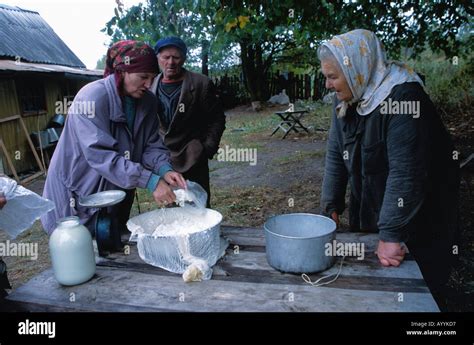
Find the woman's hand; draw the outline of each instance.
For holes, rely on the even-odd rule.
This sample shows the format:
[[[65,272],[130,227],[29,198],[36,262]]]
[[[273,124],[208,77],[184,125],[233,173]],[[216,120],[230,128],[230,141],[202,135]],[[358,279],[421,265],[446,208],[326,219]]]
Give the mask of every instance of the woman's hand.
[[[3,192],[0,192],[0,210],[6,205],[7,201],[7,199],[5,197]]]
[[[163,179],[173,187],[179,187],[183,189],[187,189],[186,181],[185,180],[181,174],[173,171],[169,171],[164,175]]]
[[[160,207],[173,203],[176,199],[176,197],[174,193],[168,184],[164,179],[160,179],[158,184],[154,192],[153,193],[153,197],[155,201]]]
[[[387,267],[392,266],[398,267],[403,260],[406,253],[405,247],[400,244],[402,243],[396,242],[385,242],[380,239],[376,253],[382,265]]]

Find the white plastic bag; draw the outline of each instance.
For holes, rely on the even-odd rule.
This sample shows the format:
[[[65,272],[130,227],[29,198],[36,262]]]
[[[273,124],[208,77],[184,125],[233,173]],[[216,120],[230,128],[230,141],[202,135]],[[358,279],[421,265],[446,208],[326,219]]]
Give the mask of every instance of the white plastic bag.
[[[207,200],[207,193],[198,183],[188,180],[187,181],[187,189],[176,188],[172,189],[176,196],[176,202],[180,207],[184,207],[186,203],[188,203],[199,208],[206,208]]]
[[[44,214],[55,208],[55,206],[53,202],[42,197],[18,184],[16,181],[6,177],[0,177],[0,193],[2,191],[7,200],[7,203],[0,212],[0,230],[4,230],[6,232],[14,239],[21,233],[31,227],[35,221],[41,217]]]

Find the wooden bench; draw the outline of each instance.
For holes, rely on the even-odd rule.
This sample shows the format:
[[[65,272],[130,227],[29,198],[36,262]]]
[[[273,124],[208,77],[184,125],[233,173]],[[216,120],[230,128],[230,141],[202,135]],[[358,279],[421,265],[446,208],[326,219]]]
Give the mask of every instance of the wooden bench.
[[[78,286],[62,287],[54,278],[52,269],[47,269],[11,293],[7,299],[9,310],[22,311],[108,311],[112,312],[133,311],[155,312],[159,311],[202,312],[290,312],[294,311],[317,312],[433,312],[439,310],[424,281],[417,264],[409,254],[399,268],[383,268],[374,253],[378,235],[357,233],[338,233],[336,237],[338,241],[354,243],[362,242],[365,246],[365,259],[360,261],[355,257],[346,257],[339,278],[331,284],[320,287],[314,287],[303,281],[301,275],[283,274],[269,266],[266,259],[264,234],[263,229],[222,226],[222,234],[231,241],[225,257],[216,264],[212,280],[184,284],[181,276],[146,264],[139,258],[136,246],[131,243],[130,254],[114,254],[97,264],[97,274],[89,281]],[[338,272],[339,257],[332,268],[324,272],[309,275],[313,281],[319,277]]]

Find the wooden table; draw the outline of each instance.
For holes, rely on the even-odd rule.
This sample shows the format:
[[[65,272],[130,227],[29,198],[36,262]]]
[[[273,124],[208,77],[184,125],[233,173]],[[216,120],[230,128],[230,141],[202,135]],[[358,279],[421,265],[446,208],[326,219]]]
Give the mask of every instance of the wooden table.
[[[305,110],[302,110],[300,111],[292,111],[278,112],[274,113],[282,120],[276,127],[270,136],[272,136],[280,129],[285,132],[285,133],[281,139],[285,139],[288,134],[292,131],[299,133],[298,129],[303,130],[309,133],[308,129],[304,126],[301,122],[302,117],[309,111]]]
[[[184,284],[181,276],[146,264],[138,256],[136,246],[132,246],[130,254],[115,254],[97,264],[97,275],[88,282],[77,286],[65,287],[58,284],[51,269],[44,271],[10,294],[8,308],[19,311],[148,311],[275,312],[301,311],[320,312],[431,312],[439,310],[424,281],[417,264],[409,255],[399,268],[382,268],[374,253],[377,236],[373,234],[347,233],[338,233],[336,237],[339,242],[363,242],[365,246],[365,259],[361,261],[354,257],[346,257],[339,278],[331,284],[321,287],[314,287],[304,282],[300,275],[283,274],[270,267],[266,261],[263,229],[222,226],[222,234],[231,241],[226,255],[214,268],[214,274],[211,280]],[[337,272],[340,259],[336,259],[336,264],[330,269],[320,274],[310,274],[312,281],[321,276]]]

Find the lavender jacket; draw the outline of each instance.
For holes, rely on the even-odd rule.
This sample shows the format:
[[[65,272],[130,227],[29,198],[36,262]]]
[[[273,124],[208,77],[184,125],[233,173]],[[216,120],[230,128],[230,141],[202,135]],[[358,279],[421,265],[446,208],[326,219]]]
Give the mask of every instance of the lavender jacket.
[[[79,205],[80,198],[101,191],[115,189],[126,190],[130,196],[136,187],[145,188],[153,172],[158,175],[159,168],[170,163],[169,153],[159,134],[159,123],[157,117],[157,103],[154,95],[148,91],[137,103],[133,137],[128,128],[122,104],[115,85],[115,77],[111,76],[91,83],[82,88],[76,96],[69,110],[66,124],[50,164],[43,195],[55,203],[56,208],[41,218],[44,229],[49,233],[54,230],[58,219],[73,215],[78,216],[83,224],[89,223],[99,210],[94,208],[85,208]]]

